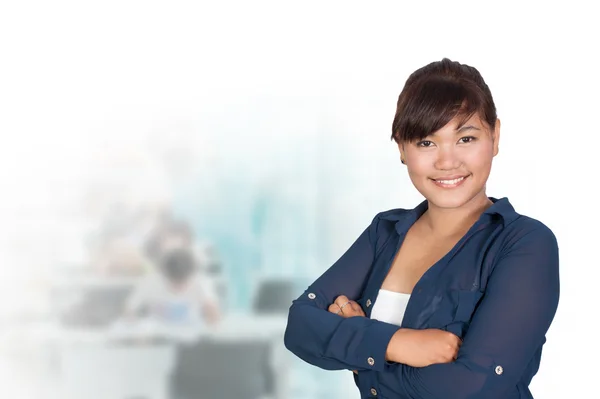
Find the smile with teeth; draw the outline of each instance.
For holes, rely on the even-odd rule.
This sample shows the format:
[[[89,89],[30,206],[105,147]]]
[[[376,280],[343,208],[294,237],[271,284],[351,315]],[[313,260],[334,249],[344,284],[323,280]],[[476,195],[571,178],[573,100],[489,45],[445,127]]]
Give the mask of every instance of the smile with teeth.
[[[452,180],[435,180],[438,182],[444,184],[450,185],[458,183],[458,182],[463,180],[466,177],[462,177]]]
[[[433,179],[434,183],[439,186],[444,187],[456,187],[462,184],[467,177],[470,177],[468,176],[464,176],[462,177],[450,180],[446,180],[440,179],[437,180]]]

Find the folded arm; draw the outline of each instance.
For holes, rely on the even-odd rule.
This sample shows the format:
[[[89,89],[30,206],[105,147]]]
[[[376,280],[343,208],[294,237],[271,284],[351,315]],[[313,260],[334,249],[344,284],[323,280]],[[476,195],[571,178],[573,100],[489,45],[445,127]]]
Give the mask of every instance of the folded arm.
[[[352,300],[357,300],[364,288],[375,257],[375,243],[378,217],[359,237],[340,259],[336,262],[303,293],[291,306],[284,339],[286,347],[300,358],[309,363],[324,369],[333,370],[351,369],[356,370],[384,370],[386,348],[378,345],[378,341],[389,341],[394,333],[398,330],[397,326],[362,317],[343,318],[328,311],[329,307],[339,295],[345,295]]]
[[[377,382],[391,388],[400,398],[421,399],[486,399],[503,398],[517,385],[528,365],[545,342],[545,335],[554,317],[559,302],[559,274],[558,247],[553,232],[543,226],[525,234],[506,250],[496,265],[489,279],[485,294],[473,318],[455,363],[436,364],[423,368],[416,368],[400,364],[388,364],[383,372],[375,373]],[[381,347],[387,346],[387,342],[382,342]]]

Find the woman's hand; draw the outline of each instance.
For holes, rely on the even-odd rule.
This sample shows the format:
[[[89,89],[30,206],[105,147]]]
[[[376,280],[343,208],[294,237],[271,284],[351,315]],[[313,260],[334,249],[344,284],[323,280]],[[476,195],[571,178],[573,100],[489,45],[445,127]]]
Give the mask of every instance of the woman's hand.
[[[357,316],[366,317],[366,316],[361,307],[356,301],[350,300],[344,295],[339,295],[334,301],[334,303],[329,306],[328,311],[332,313],[337,314],[344,318],[355,317]]]
[[[388,346],[386,354],[386,360],[407,365],[414,367],[425,367],[432,364],[449,363],[455,360],[463,341],[457,336],[449,332],[437,329],[416,330],[412,329],[400,328],[392,337]],[[336,314],[344,318],[357,317],[366,317],[360,305],[356,302],[347,298],[346,296],[340,294],[328,308],[329,312]]]
[[[337,314],[345,318],[360,316],[361,317],[366,317],[366,316],[359,304],[357,302],[350,300],[345,296],[341,295],[336,298],[333,304],[329,305],[328,311],[332,313]],[[358,374],[357,370],[352,370],[354,374]]]
[[[449,363],[456,360],[462,341],[458,336],[446,331],[435,329],[415,330],[402,328],[393,335],[388,346],[386,354],[386,360],[404,364],[414,367],[425,367],[432,364]]]

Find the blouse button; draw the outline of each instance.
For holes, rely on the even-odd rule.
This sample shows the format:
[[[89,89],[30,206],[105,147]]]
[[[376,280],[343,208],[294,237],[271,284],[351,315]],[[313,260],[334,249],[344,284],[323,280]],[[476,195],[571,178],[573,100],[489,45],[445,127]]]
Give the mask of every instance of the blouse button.
[[[370,391],[372,396],[377,396],[377,392],[375,388],[371,388],[371,390]]]
[[[370,299],[367,299],[366,303],[366,307],[370,307],[370,306],[372,303]]]
[[[308,296],[309,299],[315,299],[316,297],[317,296],[313,293],[309,293]]]
[[[373,366],[375,362],[373,358],[371,357],[370,356],[367,360],[368,364],[371,366]]]
[[[498,376],[499,375],[503,374],[503,367],[499,365],[495,368],[495,372]]]

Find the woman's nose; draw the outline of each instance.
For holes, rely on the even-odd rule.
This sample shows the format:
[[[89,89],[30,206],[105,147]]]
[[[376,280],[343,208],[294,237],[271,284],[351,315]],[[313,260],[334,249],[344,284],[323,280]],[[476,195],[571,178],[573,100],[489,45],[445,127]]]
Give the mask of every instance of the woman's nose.
[[[435,166],[437,169],[444,170],[448,170],[457,169],[460,165],[460,161],[455,151],[451,149],[440,149],[438,152],[436,161]]]

